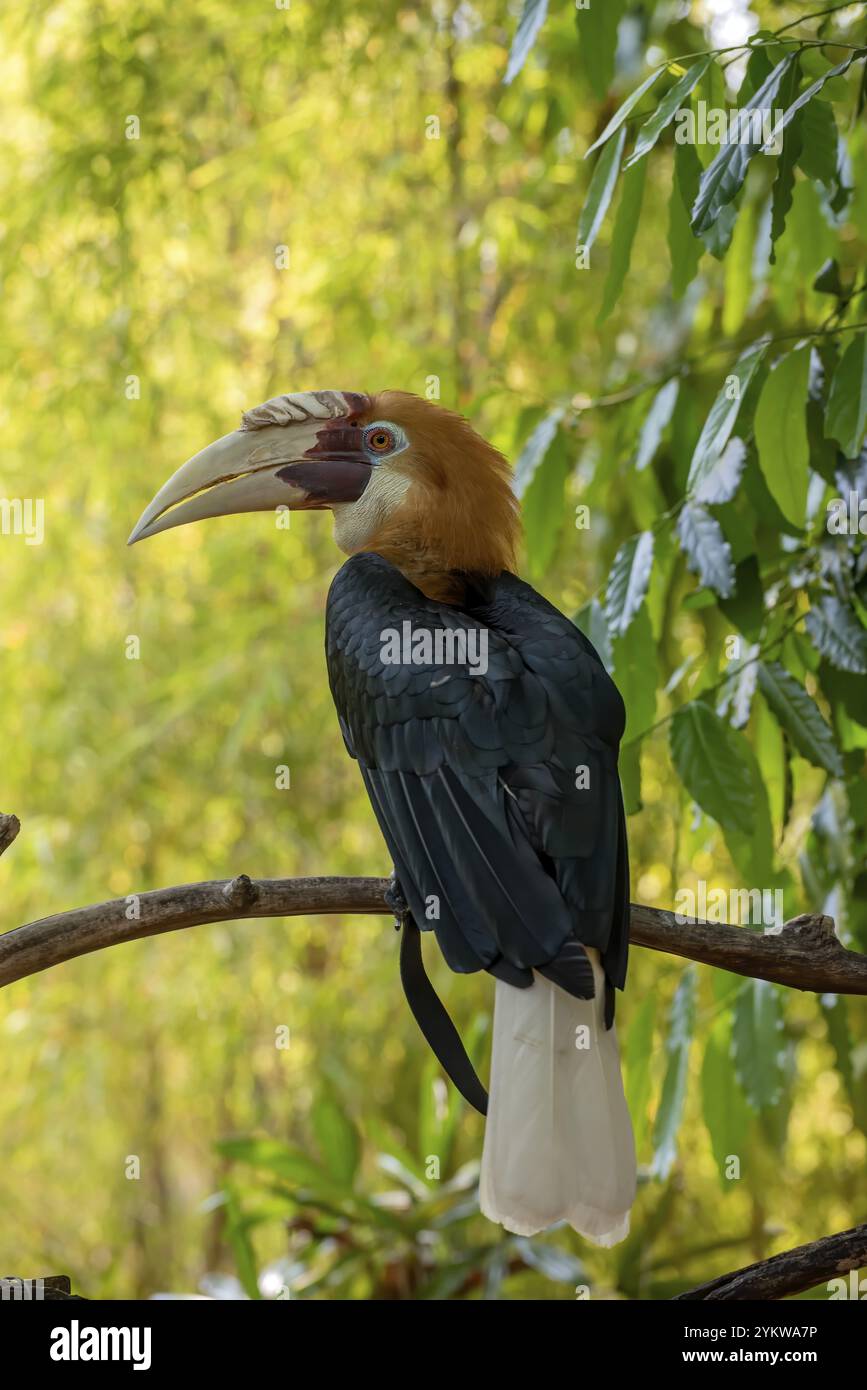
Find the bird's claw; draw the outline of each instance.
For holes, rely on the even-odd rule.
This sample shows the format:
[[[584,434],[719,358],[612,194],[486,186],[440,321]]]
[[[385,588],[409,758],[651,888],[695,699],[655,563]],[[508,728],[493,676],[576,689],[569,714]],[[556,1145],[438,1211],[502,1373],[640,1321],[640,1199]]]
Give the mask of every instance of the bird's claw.
[[[394,917],[395,930],[399,931],[410,914],[410,909],[395,873],[391,872],[389,888],[385,892],[385,900]]]

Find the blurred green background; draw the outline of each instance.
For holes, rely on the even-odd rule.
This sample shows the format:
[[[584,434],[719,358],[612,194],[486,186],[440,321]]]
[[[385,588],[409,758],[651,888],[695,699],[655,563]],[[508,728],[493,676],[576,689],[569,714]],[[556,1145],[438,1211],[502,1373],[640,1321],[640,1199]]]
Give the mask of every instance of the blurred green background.
[[[286,389],[438,389],[529,474],[527,575],[568,614],[602,594],[617,549],[641,530],[657,530],[656,560],[647,598],[614,660],[632,720],[628,761],[633,900],[669,908],[679,887],[783,887],[786,913],[827,910],[863,949],[864,730],[851,666],[834,686],[802,632],[771,631],[775,654],[816,700],[845,760],[845,777],[811,764],[757,694],[742,733],[764,787],[765,849],[724,833],[673,769],[668,738],[672,710],[721,682],[728,633],[749,630],[691,571],[665,518],[681,496],[695,441],[737,346],[753,337],[820,326],[842,301],[810,286],[829,256],[850,285],[867,242],[864,123],[854,121],[862,67],[852,68],[832,97],[849,166],[840,208],[820,180],[799,168],[789,224],[769,267],[767,225],[773,160],[754,160],[727,257],[670,251],[671,132],[648,158],[640,226],[617,307],[597,320],[613,248],[604,223],[587,272],[575,268],[576,228],[589,183],[584,151],[651,63],[732,43],[810,12],[793,4],[613,4],[590,19],[555,2],[513,82],[503,81],[521,7],[498,0],[427,4],[126,0],[7,4],[0,18],[3,315],[0,492],[45,501],[44,544],[2,535],[3,810],[19,814],[24,830],[0,865],[4,927],[105,898],[207,877],[387,873],[387,856],[331,709],[322,653],[324,596],[339,560],[327,516],[231,518],[173,532],[128,552],[125,537],[154,490],[188,455],[237,424],[240,411]],[[596,1251],[567,1231],[518,1242],[477,1216],[473,1188],[483,1123],[447,1090],[404,1004],[389,919],[316,918],[206,926],[85,957],[6,988],[0,1001],[0,1271],[30,1277],[63,1271],[90,1298],[190,1292],[303,1297],[575,1297],[657,1297],[864,1218],[867,1022],[862,1004],[778,990],[636,949],[618,1021],[643,1174],[631,1238],[615,1251]],[[716,513],[739,565],[757,555],[769,616],[783,598],[802,617],[810,601],[791,568],[817,549],[808,522],[782,536],[759,485]],[[453,977],[427,952],[438,988],[484,1060],[491,980]],[[634,467],[652,391],[677,362],[685,364],[678,405],[648,467]],[[713,69],[729,103],[745,70],[736,52]],[[833,32],[863,44],[863,7],[852,6]],[[592,525],[575,529],[576,504],[591,506]],[[729,1153],[742,1160],[737,1181],[721,1171]],[[291,788],[276,788],[277,766],[291,768]]]

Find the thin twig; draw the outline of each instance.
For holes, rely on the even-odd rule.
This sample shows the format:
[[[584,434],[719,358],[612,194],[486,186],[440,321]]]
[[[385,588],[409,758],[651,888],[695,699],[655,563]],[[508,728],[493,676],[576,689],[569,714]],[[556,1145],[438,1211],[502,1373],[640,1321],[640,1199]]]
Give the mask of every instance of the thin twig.
[[[865,0],[844,0],[844,3],[839,3],[800,17],[789,22],[772,32],[777,36],[798,25],[816,18],[824,18],[843,9],[854,8],[856,4],[861,5]]]
[[[778,343],[867,329],[867,320],[827,327],[827,319],[824,325],[813,329],[804,328],[770,336],[760,335],[756,338],[739,342],[725,341],[709,346],[701,352],[684,358],[673,366],[667,366],[656,376],[650,377],[614,393],[590,399],[576,406],[571,399],[564,406],[566,411],[579,417],[589,410],[616,405],[627,402],[646,391],[665,384],[675,377],[683,377],[692,373],[693,369],[708,358],[719,354],[738,355],[747,348],[763,343],[768,347]]]

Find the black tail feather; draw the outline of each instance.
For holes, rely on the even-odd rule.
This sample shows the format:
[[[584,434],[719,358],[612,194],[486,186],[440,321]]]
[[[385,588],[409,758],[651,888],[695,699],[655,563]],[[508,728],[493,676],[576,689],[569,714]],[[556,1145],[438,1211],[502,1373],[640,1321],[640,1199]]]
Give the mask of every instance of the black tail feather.
[[[535,967],[538,973],[557,985],[572,996],[581,999],[591,999],[595,997],[595,985],[591,962],[583,946],[574,939],[569,939],[563,946],[556,957],[544,965]]]

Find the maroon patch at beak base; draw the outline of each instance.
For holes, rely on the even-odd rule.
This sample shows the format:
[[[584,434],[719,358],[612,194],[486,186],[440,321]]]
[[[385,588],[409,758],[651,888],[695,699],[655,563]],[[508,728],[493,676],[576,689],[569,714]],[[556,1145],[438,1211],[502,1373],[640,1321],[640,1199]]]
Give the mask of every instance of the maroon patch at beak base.
[[[324,509],[335,503],[350,503],[358,500],[364,492],[372,473],[371,465],[360,458],[334,457],[326,455],[319,460],[289,464],[276,470],[275,476],[301,488],[308,494],[302,509]],[[354,434],[356,445],[358,441],[358,430]],[[309,454],[314,454],[318,450],[309,450]]]
[[[360,394],[344,394],[350,407],[349,414],[325,424],[317,431],[315,444],[304,453],[305,461],[287,465],[276,471],[276,476],[304,489],[308,495],[304,509],[323,509],[335,503],[352,503],[360,498],[371,478],[371,464],[363,448],[360,418],[370,405],[369,398]]]

